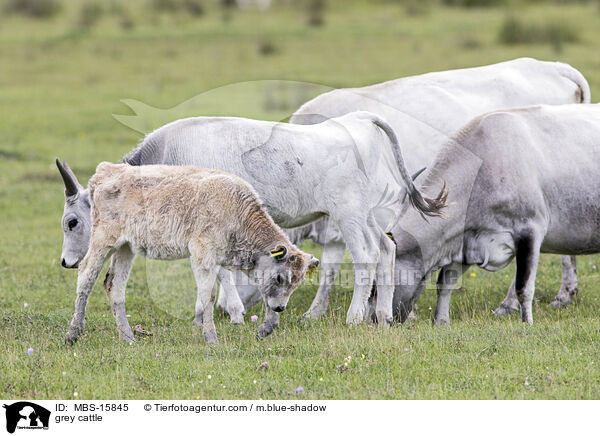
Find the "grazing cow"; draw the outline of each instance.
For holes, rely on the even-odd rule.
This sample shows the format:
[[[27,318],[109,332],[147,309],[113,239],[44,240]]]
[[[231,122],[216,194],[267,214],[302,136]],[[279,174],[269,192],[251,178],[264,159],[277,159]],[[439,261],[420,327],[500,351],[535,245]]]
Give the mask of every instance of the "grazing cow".
[[[137,149],[126,157],[125,161],[132,165],[150,164],[189,165],[220,170],[237,175],[250,183],[259,194],[267,210],[277,224],[283,227],[297,227],[328,214],[337,223],[351,252],[355,268],[355,291],[347,317],[347,323],[361,323],[365,316],[374,277],[379,276],[377,319],[387,326],[392,320],[394,245],[386,234],[407,193],[410,204],[426,215],[436,216],[445,205],[443,191],[432,199],[423,198],[408,174],[403,161],[401,149],[394,132],[384,120],[367,112],[355,112],[317,125],[295,125],[238,118],[198,117],[176,121],[160,128],[147,136]],[[69,232],[77,231],[81,236],[75,243],[81,242],[90,231],[82,219],[80,230],[70,225],[72,204],[76,202],[85,215],[86,201],[79,201],[85,194],[76,182],[65,181],[67,199],[63,219],[65,234],[63,260],[72,245],[67,242]],[[77,245],[78,253],[69,257],[69,262],[75,262],[88,248]]]
[[[600,105],[564,105],[560,106],[539,106],[488,113],[473,120],[441,149],[434,162],[424,175],[422,190],[426,192],[443,180],[447,183],[449,194],[445,219],[431,219],[429,227],[422,226],[419,215],[407,210],[392,231],[397,245],[397,271],[403,271],[403,277],[397,288],[398,302],[405,315],[421,292],[429,275],[441,268],[437,283],[438,299],[435,314],[435,323],[448,323],[451,291],[459,276],[472,264],[493,272],[505,267],[516,256],[516,275],[512,285],[519,300],[523,322],[533,323],[532,304],[537,266],[540,252],[570,255],[596,253],[600,251],[600,176],[598,169],[600,154]]]
[[[590,103],[590,87],[581,73],[567,64],[539,61],[528,57],[514,60],[481,67],[438,72],[403,78],[361,88],[338,89],[321,95],[304,104],[290,119],[290,123],[313,124],[357,110],[369,111],[386,119],[396,133],[403,148],[407,166],[410,171],[416,171],[430,164],[437,152],[450,137],[470,120],[481,114],[495,110],[540,104]],[[299,231],[308,235],[318,244],[324,245],[321,264],[324,269],[317,294],[305,316],[316,319],[326,312],[330,293],[345,252],[344,239],[333,223],[326,217],[309,225],[309,231]],[[558,307],[570,303],[573,295],[578,291],[575,256],[564,256],[563,260],[563,278],[562,285],[552,305]],[[507,297],[496,310],[495,314],[504,314],[519,309],[519,304],[512,288]],[[247,308],[254,291],[245,287],[240,296]],[[223,298],[220,305],[225,306],[230,302]],[[221,293],[220,298],[229,297],[230,293]]]
[[[304,253],[292,244],[263,208],[259,198],[250,185],[238,177],[218,171],[188,167],[176,167],[159,165],[136,167],[125,164],[112,164],[104,162],[98,165],[96,172],[89,182],[92,224],[89,249],[79,267],[75,313],[66,336],[67,343],[73,343],[83,330],[87,299],[107,258],[112,255],[110,266],[105,282],[105,289],[117,322],[120,338],[128,342],[135,341],[125,314],[125,287],[135,256],[139,254],[152,259],[171,260],[189,257],[198,288],[197,314],[201,313],[204,339],[209,343],[218,342],[213,319],[213,309],[216,296],[215,281],[218,267],[224,267],[242,270],[260,284],[260,291],[266,306],[266,319],[259,329],[259,336],[263,337],[271,333],[276,325],[269,314],[283,311],[292,293],[302,281],[307,270],[317,267],[318,261],[309,254]]]

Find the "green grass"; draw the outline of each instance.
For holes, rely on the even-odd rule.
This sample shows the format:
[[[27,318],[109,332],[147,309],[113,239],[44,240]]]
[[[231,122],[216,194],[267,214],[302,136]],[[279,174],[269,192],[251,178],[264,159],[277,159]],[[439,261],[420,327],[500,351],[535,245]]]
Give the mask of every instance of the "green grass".
[[[580,295],[572,306],[559,311],[548,307],[560,284],[560,264],[557,256],[544,256],[538,274],[534,326],[523,326],[517,315],[496,320],[490,313],[502,299],[511,281],[512,267],[494,274],[473,270],[477,277],[465,276],[464,291],[456,292],[451,305],[452,326],[432,328],[430,307],[435,305],[435,291],[428,289],[419,302],[418,322],[384,331],[368,325],[348,329],[343,322],[352,293],[348,282],[334,291],[329,317],[313,324],[298,320],[314,296],[315,284],[307,283],[296,291],[276,333],[260,343],[255,336],[256,323],[232,329],[224,316],[217,316],[218,347],[205,346],[199,330],[191,325],[194,296],[188,275],[173,281],[170,289],[157,295],[147,283],[155,283],[142,258],[137,261],[128,285],[127,306],[131,325],[140,324],[155,334],[131,346],[118,343],[115,323],[101,285],[91,295],[87,315],[87,336],[71,348],[62,343],[74,306],[76,272],[59,268],[63,187],[53,162],[55,156],[66,158],[84,183],[101,160],[115,161],[135,146],[141,135],[119,124],[111,114],[130,114],[120,99],[136,99],[160,108],[169,108],[216,87],[249,80],[274,79],[306,81],[332,86],[356,86],[428,71],[486,64],[525,55],[571,63],[586,75],[594,93],[600,91],[600,59],[594,55],[600,42],[599,14],[596,5],[556,6],[535,4],[520,11],[520,18],[571,23],[578,31],[577,43],[566,43],[558,55],[550,44],[502,46],[497,38],[506,14],[502,9],[431,8],[429,12],[411,17],[392,3],[382,2],[371,8],[361,3],[326,10],[324,27],[307,28],[305,14],[281,6],[265,14],[257,11],[238,12],[224,25],[219,12],[210,7],[198,20],[183,14],[135,13],[135,26],[127,31],[118,26],[118,18],[107,12],[94,27],[84,31],[77,26],[77,11],[69,8],[47,21],[0,15],[0,360],[0,398],[13,398],[97,398],[319,398],[323,399],[374,398],[531,398],[600,398],[598,271],[592,268],[599,257],[580,257]],[[283,119],[295,110],[294,103],[271,108],[254,88],[224,87],[217,99],[201,100],[201,114],[232,113],[258,118]],[[261,55],[259,46],[268,40],[276,49],[268,56]],[[350,356],[348,370],[338,370]],[[265,360],[270,368],[256,371]],[[294,393],[297,386],[305,387],[301,394]],[[319,256],[319,250],[305,246]]]

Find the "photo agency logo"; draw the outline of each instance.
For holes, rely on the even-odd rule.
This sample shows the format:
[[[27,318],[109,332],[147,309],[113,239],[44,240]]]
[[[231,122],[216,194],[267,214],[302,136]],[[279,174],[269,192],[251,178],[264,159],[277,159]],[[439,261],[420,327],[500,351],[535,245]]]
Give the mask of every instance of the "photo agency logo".
[[[47,430],[49,427],[49,423],[51,412],[43,407],[31,402],[21,401],[9,405],[4,404],[6,419],[6,429],[8,433],[14,433],[16,429],[33,430],[42,429]]]
[[[438,148],[450,140],[450,136],[413,113],[377,100],[364,101],[356,108],[331,109],[331,105],[304,103],[335,89],[327,86],[297,81],[264,80],[235,83],[206,91],[169,109],[160,109],[135,100],[121,100],[135,115],[112,114],[117,121],[145,136],[138,147],[124,158],[131,164],[164,163],[212,168],[241,176],[254,187],[270,215],[296,246],[310,240],[323,248],[319,274],[306,277],[305,283],[318,288],[316,300],[324,311],[333,285],[372,288],[376,264],[381,264],[383,256],[372,255],[357,259],[366,246],[373,253],[392,242],[411,249],[408,256],[396,250],[396,266],[392,275],[390,258],[377,273],[376,283],[392,285],[396,288],[394,303],[411,306],[423,289],[436,289],[436,280],[427,261],[442,252],[435,230],[446,217],[426,216],[415,209],[414,185],[434,200],[442,198],[444,192],[439,192],[444,180],[428,179],[423,150],[435,143]],[[184,320],[195,316],[196,285],[188,259],[172,262],[146,260],[146,278],[153,302],[171,315]],[[262,301],[259,289],[260,274],[251,277],[239,271],[220,271],[217,276],[220,288],[217,306],[231,315],[230,305],[243,317],[245,310]],[[188,129],[190,138],[204,138],[201,143],[186,140],[181,130],[167,134],[162,126],[188,117],[237,117],[274,121],[268,128],[234,119],[206,122],[170,124],[170,129]],[[473,184],[481,163],[480,159],[463,149],[456,159],[464,159],[462,186]],[[318,124],[329,123],[326,140],[318,141],[311,133],[295,134],[290,124]],[[449,278],[443,281],[459,288],[463,271],[458,266],[441,272]],[[336,91],[335,98],[348,102],[369,98],[345,89]],[[452,217],[453,227],[464,227],[466,212],[465,207]],[[342,118],[359,109],[369,109],[354,118]],[[410,192],[403,181],[413,177],[414,184]],[[184,295],[172,292],[174,288],[190,290]],[[326,198],[333,199],[326,205],[337,210],[323,210]],[[408,174],[400,172],[399,164],[403,160]],[[237,130],[246,129],[241,142]],[[361,213],[349,218],[358,209]]]

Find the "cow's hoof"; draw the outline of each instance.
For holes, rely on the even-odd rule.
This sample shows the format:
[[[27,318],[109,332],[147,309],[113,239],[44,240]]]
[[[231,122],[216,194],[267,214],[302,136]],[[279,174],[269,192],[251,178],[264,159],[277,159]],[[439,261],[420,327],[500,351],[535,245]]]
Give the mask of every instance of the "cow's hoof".
[[[218,342],[216,332],[204,332],[203,335],[204,339],[207,344],[217,344]]]
[[[302,315],[302,318],[305,320],[310,321],[314,321],[318,320],[321,316],[321,314],[322,314],[320,310],[311,310],[313,311],[308,311]]]
[[[577,293],[577,289],[574,290],[570,292],[559,292],[555,298],[550,304],[552,307],[557,308],[561,308],[566,306],[572,303],[574,295],[578,294]]]
[[[195,326],[202,327],[203,325],[203,319],[202,315],[196,315],[192,323]]]
[[[440,317],[436,319],[434,319],[434,325],[437,327],[445,327],[450,325],[450,319],[445,317]]]
[[[365,311],[359,311],[355,313],[348,313],[346,321],[346,324],[351,326],[356,325],[360,325],[364,321],[365,315]]]
[[[390,328],[392,324],[393,320],[393,317],[382,314],[378,315],[373,316],[375,317],[371,317],[373,320],[375,322],[381,327],[385,329]]]
[[[405,322],[412,322],[417,321],[418,318],[417,317],[413,309],[408,315]]]
[[[515,312],[519,311],[519,307],[513,307],[502,304],[501,304],[498,308],[493,311],[493,315],[497,316],[501,316],[508,315]]]

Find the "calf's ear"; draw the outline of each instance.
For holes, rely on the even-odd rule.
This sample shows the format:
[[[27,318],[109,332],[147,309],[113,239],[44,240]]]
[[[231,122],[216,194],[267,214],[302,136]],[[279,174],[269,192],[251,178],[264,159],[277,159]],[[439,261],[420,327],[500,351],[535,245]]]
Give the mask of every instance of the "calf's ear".
[[[282,260],[287,256],[287,248],[284,246],[279,246],[275,249],[270,251],[270,255],[275,258],[275,260],[281,261]]]

